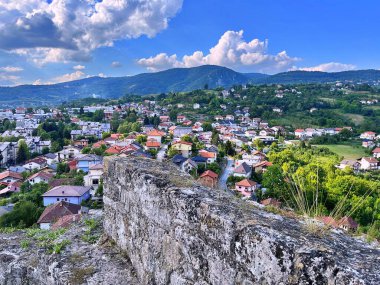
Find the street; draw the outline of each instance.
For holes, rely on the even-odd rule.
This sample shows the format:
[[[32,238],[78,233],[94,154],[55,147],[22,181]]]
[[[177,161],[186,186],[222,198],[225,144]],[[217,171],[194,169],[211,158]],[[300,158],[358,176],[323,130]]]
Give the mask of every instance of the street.
[[[233,168],[234,163],[234,159],[229,157],[227,159],[227,164],[220,177],[218,184],[219,188],[224,190],[228,190],[227,185],[227,180],[233,171],[234,167]]]

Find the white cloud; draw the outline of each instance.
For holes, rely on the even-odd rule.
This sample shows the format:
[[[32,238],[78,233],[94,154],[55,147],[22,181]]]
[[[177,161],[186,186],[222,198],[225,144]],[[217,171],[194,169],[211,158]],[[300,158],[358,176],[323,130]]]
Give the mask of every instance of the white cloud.
[[[111,63],[111,67],[116,68],[122,67],[122,64],[118,61],[114,61]]]
[[[296,62],[300,60],[298,57],[289,57],[285,50],[273,55],[268,53],[268,40],[262,41],[256,39],[246,42],[243,37],[243,30],[239,31],[228,31],[224,33],[215,46],[210,49],[208,54],[204,55],[202,51],[196,51],[191,55],[185,55],[179,60],[176,55],[169,55],[162,53],[152,57],[139,59],[138,64],[145,67],[151,71],[156,71],[174,67],[192,67],[207,64],[220,65],[238,69],[254,70],[262,72],[276,72],[288,70]]]
[[[7,66],[3,67],[0,67],[0,71],[2,71],[8,73],[15,73],[23,71],[23,68],[19,67],[11,66]]]
[[[81,79],[85,77],[85,73],[81,71],[75,71],[77,72],[69,73],[53,78],[52,82],[46,83],[47,84],[61,83],[64,82],[72,81]]]
[[[92,51],[100,47],[112,46],[114,42],[121,39],[136,38],[142,35],[153,37],[159,32],[167,28],[169,19],[175,16],[182,6],[182,0],[105,0],[101,1],[89,0],[77,1],[55,0],[50,1],[42,0],[20,0],[14,1],[0,0],[0,48],[23,55],[27,54],[30,59],[36,63],[41,64],[52,62],[82,61],[90,59]]]
[[[74,68],[72,69],[77,70],[84,70],[86,67],[82,65],[77,65],[72,67]]]
[[[331,63],[326,63],[322,64],[312,67],[305,67],[301,68],[293,67],[292,70],[315,71],[326,72],[338,72],[343,71],[352,70],[356,69],[356,66],[351,64],[346,64],[335,62],[329,62]]]

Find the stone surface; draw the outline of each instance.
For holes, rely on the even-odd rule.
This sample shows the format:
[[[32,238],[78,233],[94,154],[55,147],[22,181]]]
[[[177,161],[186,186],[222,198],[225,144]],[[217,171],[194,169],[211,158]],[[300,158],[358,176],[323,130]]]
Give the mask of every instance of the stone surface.
[[[181,173],[173,166],[146,159],[106,158],[105,192],[103,216],[94,216],[104,223],[96,229],[94,234],[103,235],[95,245],[82,240],[88,228],[82,223],[67,230],[59,239],[72,241],[60,254],[50,254],[36,241],[24,250],[20,245],[22,241],[30,239],[24,230],[8,234],[0,234],[0,285],[26,285],[107,284],[111,285],[180,284],[277,284],[380,284],[380,251],[339,232],[334,232],[316,236],[307,231],[301,221],[283,217],[255,208],[252,204],[232,198],[221,190],[212,190],[198,185],[188,176]]]
[[[106,162],[104,209],[104,231],[128,256],[141,284],[380,284],[380,251],[339,232],[329,232],[320,236],[310,233],[300,221],[275,215],[258,209],[248,203],[232,198],[220,190],[212,190],[195,184],[189,176],[181,173],[173,166],[144,159],[108,158]]]

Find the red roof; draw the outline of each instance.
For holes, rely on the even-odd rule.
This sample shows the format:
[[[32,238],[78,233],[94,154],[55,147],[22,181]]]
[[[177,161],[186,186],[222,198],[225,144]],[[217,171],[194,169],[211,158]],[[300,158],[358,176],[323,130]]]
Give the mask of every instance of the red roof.
[[[63,201],[58,202],[58,203],[48,206],[41,215],[37,222],[38,224],[43,223],[50,223],[55,222],[60,218],[66,215],[76,214],[80,211],[81,207],[80,205],[73,204]]]
[[[151,136],[163,136],[166,134],[155,129],[152,130],[146,135]]]
[[[61,228],[66,228],[70,226],[72,224],[81,220],[81,214],[69,214],[71,215],[66,215],[60,218],[51,226],[51,230],[55,230]]]
[[[110,154],[119,154],[123,149],[123,147],[118,146],[114,145],[116,146],[112,146],[105,151],[105,153]]]
[[[22,175],[16,172],[10,171],[3,171],[5,172],[0,173],[0,180],[4,179],[5,178],[10,177],[21,180],[22,179]]]
[[[256,182],[248,179],[245,179],[241,181],[236,183],[236,186],[249,187],[253,186],[257,184]]]
[[[54,175],[52,174],[41,171],[41,172],[36,173],[30,176],[28,179],[29,180],[33,179],[37,177],[40,177],[47,180],[50,180]]]
[[[210,170],[209,170],[205,171],[205,172],[201,174],[200,178],[204,177],[208,177],[206,176],[213,178],[213,179],[217,179],[218,178],[218,174],[217,174],[214,172]]]
[[[304,129],[296,129],[295,132],[304,132]]]
[[[374,153],[380,153],[380,147],[378,147],[376,148],[371,152]]]
[[[146,147],[160,147],[160,143],[156,141],[147,141],[146,143]]]
[[[327,216],[324,216],[316,218],[323,223],[328,226],[334,227],[338,227],[338,225],[336,221],[333,217]]]
[[[216,154],[212,152],[204,151],[200,151],[199,154],[201,157],[208,158],[215,158],[216,156]]]

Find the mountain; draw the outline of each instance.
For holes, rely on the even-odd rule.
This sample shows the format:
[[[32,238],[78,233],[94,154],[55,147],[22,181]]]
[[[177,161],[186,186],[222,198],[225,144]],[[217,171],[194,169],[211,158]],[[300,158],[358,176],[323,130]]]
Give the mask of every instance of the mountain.
[[[61,102],[90,97],[101,98],[117,98],[127,94],[135,94],[140,95],[164,93],[172,91],[176,92],[185,91],[190,91],[196,89],[203,89],[206,84],[209,88],[224,87],[229,87],[235,84],[244,84],[248,83],[257,84],[284,84],[307,83],[323,83],[339,81],[376,81],[380,80],[380,70],[362,70],[331,73],[321,72],[293,71],[270,75],[258,73],[240,73],[225,67],[210,65],[206,65],[192,68],[176,68],[154,73],[146,73],[125,77],[114,77],[108,78],[94,77],[68,82],[51,85],[24,85],[13,87],[0,87],[0,107],[5,107],[25,104],[26,106],[31,105],[41,105],[56,104]]]
[[[173,91],[177,92],[182,91],[190,91],[196,89],[203,89],[206,84],[209,88],[224,87],[228,87],[237,84],[244,84],[253,79],[257,80],[262,79],[266,75],[256,74],[246,74],[239,73],[225,67],[208,65],[190,68],[176,68],[154,73],[145,73],[127,77],[119,77],[107,78],[95,77],[51,85],[25,85],[13,87],[0,87],[0,103],[23,103],[27,104],[32,102],[45,103],[54,103],[89,97],[116,98],[128,94],[136,94],[141,95],[162,93]]]
[[[273,75],[260,78],[252,81],[255,83],[258,84],[286,84],[309,83],[326,83],[338,81],[356,81],[354,82],[363,81],[376,81],[380,80],[380,70],[354,70],[356,71],[350,71],[336,72],[330,73],[324,72],[296,71],[292,71],[280,73]]]

